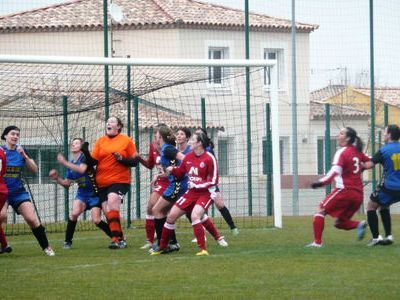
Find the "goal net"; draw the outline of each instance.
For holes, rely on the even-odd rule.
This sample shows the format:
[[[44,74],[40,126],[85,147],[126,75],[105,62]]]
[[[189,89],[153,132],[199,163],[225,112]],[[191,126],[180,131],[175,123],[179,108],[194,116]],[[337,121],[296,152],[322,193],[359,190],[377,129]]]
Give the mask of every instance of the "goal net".
[[[37,164],[40,170],[36,175],[25,170],[23,177],[26,187],[29,191],[42,221],[50,231],[63,231],[78,187],[73,186],[67,190],[51,181],[48,176],[49,170],[55,168],[62,174],[66,172],[56,161],[57,153],[69,154],[69,145],[73,138],[80,137],[89,142],[91,148],[98,137],[105,134],[105,121],[108,116],[118,116],[124,123],[123,133],[130,135],[136,142],[141,156],[146,157],[153,137],[153,127],[159,123],[164,123],[175,129],[183,125],[193,131],[201,126],[206,128],[215,145],[215,154],[219,165],[220,187],[225,204],[230,211],[238,227],[262,227],[274,225],[274,205],[271,196],[271,170],[272,159],[270,111],[271,97],[275,94],[271,84],[273,73],[272,64],[249,64],[227,61],[209,65],[194,61],[173,66],[165,63],[158,65],[156,60],[148,60],[131,64],[135,60],[107,59],[114,63],[118,61],[118,65],[107,65],[109,76],[105,76],[106,60],[85,61],[72,58],[61,63],[49,63],[45,61],[0,63],[0,129],[16,124],[21,130],[20,143]],[[142,226],[150,190],[152,172],[142,166],[132,169],[131,193],[123,200],[122,215],[127,225]],[[15,234],[29,231],[23,219],[9,208],[6,229],[7,234]],[[80,218],[78,229],[84,230],[92,229],[89,212]],[[222,228],[227,227],[216,207],[208,213],[215,218],[215,223]]]

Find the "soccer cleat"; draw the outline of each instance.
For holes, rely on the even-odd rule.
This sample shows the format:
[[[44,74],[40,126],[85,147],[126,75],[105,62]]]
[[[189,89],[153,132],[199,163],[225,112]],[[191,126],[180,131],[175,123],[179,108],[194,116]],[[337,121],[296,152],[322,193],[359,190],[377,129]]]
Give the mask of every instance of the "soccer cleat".
[[[120,249],[119,244],[120,243],[116,241],[112,241],[109,246],[108,248],[113,250],[118,249]]]
[[[9,245],[8,245],[5,247],[0,249],[0,254],[7,253],[11,253],[12,251],[12,247]]]
[[[55,253],[53,249],[49,246],[50,247],[48,247],[43,250],[46,255],[49,256],[55,256]]]
[[[121,249],[127,248],[127,245],[126,240],[120,240],[118,243],[118,248]]]
[[[365,232],[367,225],[367,223],[364,219],[362,222],[361,220],[357,227],[357,240],[360,241],[364,238],[365,234]]]
[[[394,240],[393,241],[393,237],[394,236],[390,235],[386,237],[379,243],[382,245],[389,245],[393,244]]]
[[[177,243],[171,244],[173,243],[169,244],[167,248],[165,249],[164,250],[163,254],[172,253],[170,252],[178,251],[180,250],[180,246],[179,243]]]
[[[139,248],[142,249],[148,249],[152,248],[152,242],[151,244],[148,240],[144,245]]]
[[[206,250],[204,249],[202,250],[197,253],[196,252],[196,256],[209,256],[209,252]]]
[[[161,254],[165,254],[169,252],[166,252],[166,249],[162,249],[156,248],[158,249],[154,249],[150,254],[152,256],[160,255]]]
[[[239,231],[238,228],[234,227],[236,228],[231,229],[232,235],[236,236],[239,235]]]
[[[379,235],[378,238],[374,238],[370,240],[367,244],[368,247],[377,246],[375,245],[380,245],[382,243],[383,239],[381,235]]]
[[[72,242],[64,242],[63,247],[63,249],[71,249],[72,247]]]
[[[223,236],[221,236],[218,240],[217,242],[219,246],[224,247],[228,247],[228,244],[225,240]]]
[[[322,246],[322,244],[319,244],[315,242],[313,242],[311,243],[306,245],[305,247],[310,248],[321,248]]]

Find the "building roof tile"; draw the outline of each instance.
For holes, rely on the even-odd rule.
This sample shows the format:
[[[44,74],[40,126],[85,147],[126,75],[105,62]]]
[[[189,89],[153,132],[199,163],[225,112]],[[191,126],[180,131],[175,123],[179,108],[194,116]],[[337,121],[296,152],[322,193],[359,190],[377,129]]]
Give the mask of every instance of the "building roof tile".
[[[194,28],[229,29],[236,30],[244,28],[244,12],[240,10],[194,0],[119,0],[114,2],[123,9],[123,19],[119,22],[113,21],[117,28],[125,29],[150,28],[155,27],[164,28],[168,27],[183,28]],[[66,2],[32,10],[16,13],[0,17],[0,32],[43,31],[99,30],[103,27],[103,0],[72,0]],[[287,31],[291,29],[291,21],[262,14],[250,12],[250,29],[256,31]],[[296,29],[301,32],[310,32],[318,28],[318,25],[296,22]]]

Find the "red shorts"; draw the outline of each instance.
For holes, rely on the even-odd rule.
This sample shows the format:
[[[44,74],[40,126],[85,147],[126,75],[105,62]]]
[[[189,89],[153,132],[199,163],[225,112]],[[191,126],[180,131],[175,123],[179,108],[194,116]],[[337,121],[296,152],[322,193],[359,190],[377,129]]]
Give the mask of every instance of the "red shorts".
[[[0,193],[0,210],[2,209],[4,205],[7,200],[8,194]]]
[[[206,212],[211,205],[212,205],[213,201],[211,198],[210,192],[208,190],[206,191],[198,192],[192,189],[190,189],[182,196],[176,201],[174,205],[185,211],[187,213],[191,213],[195,205],[199,205],[203,207]]]
[[[167,189],[169,185],[169,181],[168,178],[164,177],[160,178],[155,182],[154,187],[152,191],[153,192],[155,192],[160,195],[160,196],[164,194],[165,190]]]
[[[320,208],[324,210],[327,214],[335,218],[341,218],[339,219],[349,220],[359,209],[362,203],[363,199],[363,193],[359,191],[350,189],[343,189],[335,188],[331,193],[326,196],[324,200],[320,204]]]

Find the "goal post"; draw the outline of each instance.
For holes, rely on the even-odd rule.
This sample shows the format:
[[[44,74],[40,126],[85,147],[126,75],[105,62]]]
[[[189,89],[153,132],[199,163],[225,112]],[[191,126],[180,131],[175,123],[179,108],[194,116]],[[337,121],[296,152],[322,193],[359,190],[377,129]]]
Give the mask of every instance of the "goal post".
[[[13,121],[22,127],[21,143],[28,145],[39,160],[42,168],[42,176],[46,176],[46,166],[51,162],[43,160],[44,150],[37,146],[45,144],[52,149],[54,155],[64,143],[63,117],[66,107],[62,106],[62,97],[68,97],[68,138],[84,135],[92,143],[104,133],[104,115],[102,111],[104,96],[103,65],[112,66],[110,81],[113,115],[118,115],[125,111],[126,99],[135,96],[139,99],[138,112],[141,127],[133,129],[141,132],[140,152],[146,155],[151,138],[151,129],[156,123],[164,122],[177,129],[178,125],[193,128],[200,127],[202,123],[201,98],[206,99],[207,128],[217,147],[216,155],[220,164],[221,184],[224,199],[234,218],[242,219],[246,224],[246,195],[246,161],[244,157],[247,151],[244,120],[245,69],[250,68],[251,117],[251,148],[256,148],[253,165],[255,170],[253,176],[257,178],[255,198],[258,204],[254,206],[256,211],[255,218],[266,216],[265,199],[265,177],[263,171],[263,157],[265,133],[261,132],[265,127],[262,122],[270,122],[272,130],[273,184],[273,226],[282,228],[282,210],[280,176],[279,122],[278,79],[275,60],[239,60],[124,58],[45,56],[0,55],[0,124],[3,128]],[[147,202],[149,175],[142,173],[140,192],[142,203]],[[33,193],[50,195],[41,184],[50,184],[45,179],[33,181]],[[127,66],[132,66],[132,90],[127,90],[126,70]],[[271,104],[271,120],[265,120],[262,111],[266,102]],[[51,209],[53,216],[65,214],[55,200]],[[59,223],[63,217],[44,216],[48,223]],[[135,208],[136,216],[142,215],[145,210],[143,205]],[[60,193],[59,187],[45,187],[54,189],[56,197]],[[265,78],[268,74],[271,85],[265,87]],[[39,206],[39,211],[49,208]]]

